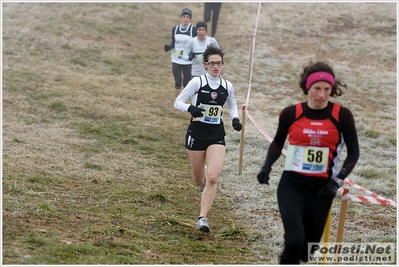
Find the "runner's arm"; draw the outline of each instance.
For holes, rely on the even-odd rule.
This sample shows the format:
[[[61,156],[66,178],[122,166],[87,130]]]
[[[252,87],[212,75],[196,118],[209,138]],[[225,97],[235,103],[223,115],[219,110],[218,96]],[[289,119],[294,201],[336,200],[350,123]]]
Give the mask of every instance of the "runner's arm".
[[[270,168],[276,160],[280,157],[286,138],[288,134],[288,129],[294,120],[295,112],[295,106],[291,106],[286,108],[280,113],[278,129],[277,129],[275,137],[271,143],[269,147],[265,161],[264,166]]]
[[[185,103],[191,98],[192,103],[195,103],[197,98],[197,92],[200,87],[200,77],[193,77],[189,82],[176,99],[174,103],[174,107],[175,109],[183,112],[187,112],[191,104]]]
[[[349,175],[355,166],[359,158],[360,153],[359,148],[357,133],[353,116],[349,109],[342,107],[341,108],[340,116],[339,120],[341,124],[343,137],[344,138],[347,150],[347,156],[337,177],[343,180]]]
[[[231,83],[231,82],[226,80],[228,93],[228,96],[226,101],[228,106],[231,119],[238,118],[239,118],[237,105],[235,97],[234,89],[232,84]]]
[[[187,44],[184,50],[182,57],[183,60],[190,61],[189,58],[192,51],[193,44],[193,40],[195,39],[190,39],[190,40]]]

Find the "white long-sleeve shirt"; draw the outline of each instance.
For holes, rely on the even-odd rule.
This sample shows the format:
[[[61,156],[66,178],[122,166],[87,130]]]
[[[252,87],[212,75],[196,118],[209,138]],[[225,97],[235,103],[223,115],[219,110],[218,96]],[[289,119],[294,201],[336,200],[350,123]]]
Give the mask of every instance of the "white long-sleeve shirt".
[[[187,85],[182,91],[176,99],[174,103],[174,109],[184,112],[188,112],[189,105],[196,105],[197,99],[198,94],[197,93],[201,86],[201,82],[200,77],[193,77]],[[233,86],[231,82],[226,79],[228,95],[226,102],[229,109],[229,114],[230,112],[231,119],[238,118],[238,111]],[[206,77],[208,81],[209,86],[213,89],[217,89],[220,85],[221,81],[220,77],[215,78],[206,73]],[[190,99],[192,100],[190,104],[186,103]]]
[[[193,53],[197,56],[192,60],[192,70],[191,72],[192,76],[199,76],[207,73],[207,72],[203,65],[203,58],[202,53],[206,50],[207,46],[211,44],[216,47],[219,47],[218,43],[215,38],[207,36],[206,35],[206,40],[202,41],[198,40],[198,37],[195,37],[189,40],[184,50],[183,54],[182,59],[188,61],[191,53]]]

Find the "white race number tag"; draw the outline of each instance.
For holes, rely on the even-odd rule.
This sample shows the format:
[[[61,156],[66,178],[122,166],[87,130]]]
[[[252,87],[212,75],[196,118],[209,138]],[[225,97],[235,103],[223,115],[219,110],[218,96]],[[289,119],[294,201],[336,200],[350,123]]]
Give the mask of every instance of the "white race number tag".
[[[212,105],[202,104],[201,103],[200,108],[202,108],[206,110],[202,112],[203,116],[204,117],[195,118],[199,121],[210,124],[220,124],[221,116],[223,108],[219,105]]]
[[[178,59],[182,59],[183,54],[184,50],[182,49],[178,49],[177,52],[177,57]]]
[[[302,146],[290,145],[287,148],[287,153],[285,165],[285,170],[302,172],[307,173],[315,173],[313,174],[321,173],[325,173],[327,170],[328,157],[329,153],[329,148],[325,147]]]
[[[197,61],[197,64],[202,66],[203,64],[203,56],[204,55],[200,54],[195,56],[195,60]]]

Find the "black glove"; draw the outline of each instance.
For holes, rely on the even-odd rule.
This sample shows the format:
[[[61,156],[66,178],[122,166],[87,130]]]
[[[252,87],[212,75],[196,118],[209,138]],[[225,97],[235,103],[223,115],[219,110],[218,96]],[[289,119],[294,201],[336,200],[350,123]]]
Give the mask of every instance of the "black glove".
[[[189,61],[193,60],[196,56],[192,51],[189,56]]]
[[[164,48],[165,52],[167,52],[171,50],[173,48],[172,45],[165,45]]]
[[[202,111],[205,111],[205,109],[196,107],[192,105],[190,105],[190,107],[188,109],[189,112],[191,113],[192,117],[196,118],[197,117],[201,117],[203,116]]]
[[[235,130],[237,131],[241,131],[242,127],[242,125],[239,120],[238,118],[234,118],[232,121],[232,125]]]
[[[271,171],[271,167],[269,167],[263,166],[260,172],[258,173],[257,178],[260,184],[269,184],[268,182],[270,178],[269,175]]]
[[[336,195],[339,188],[343,186],[343,180],[338,178],[333,178],[329,180],[329,182],[323,187],[322,187],[318,193],[319,198],[320,197],[329,198],[334,198]]]

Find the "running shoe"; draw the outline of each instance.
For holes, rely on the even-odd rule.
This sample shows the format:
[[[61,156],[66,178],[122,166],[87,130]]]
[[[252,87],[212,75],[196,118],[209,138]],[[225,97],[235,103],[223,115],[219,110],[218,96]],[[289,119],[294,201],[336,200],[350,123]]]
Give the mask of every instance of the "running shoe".
[[[202,217],[198,219],[196,226],[196,228],[203,232],[209,232],[210,230],[210,228],[208,224],[207,223],[207,219],[204,217]]]

